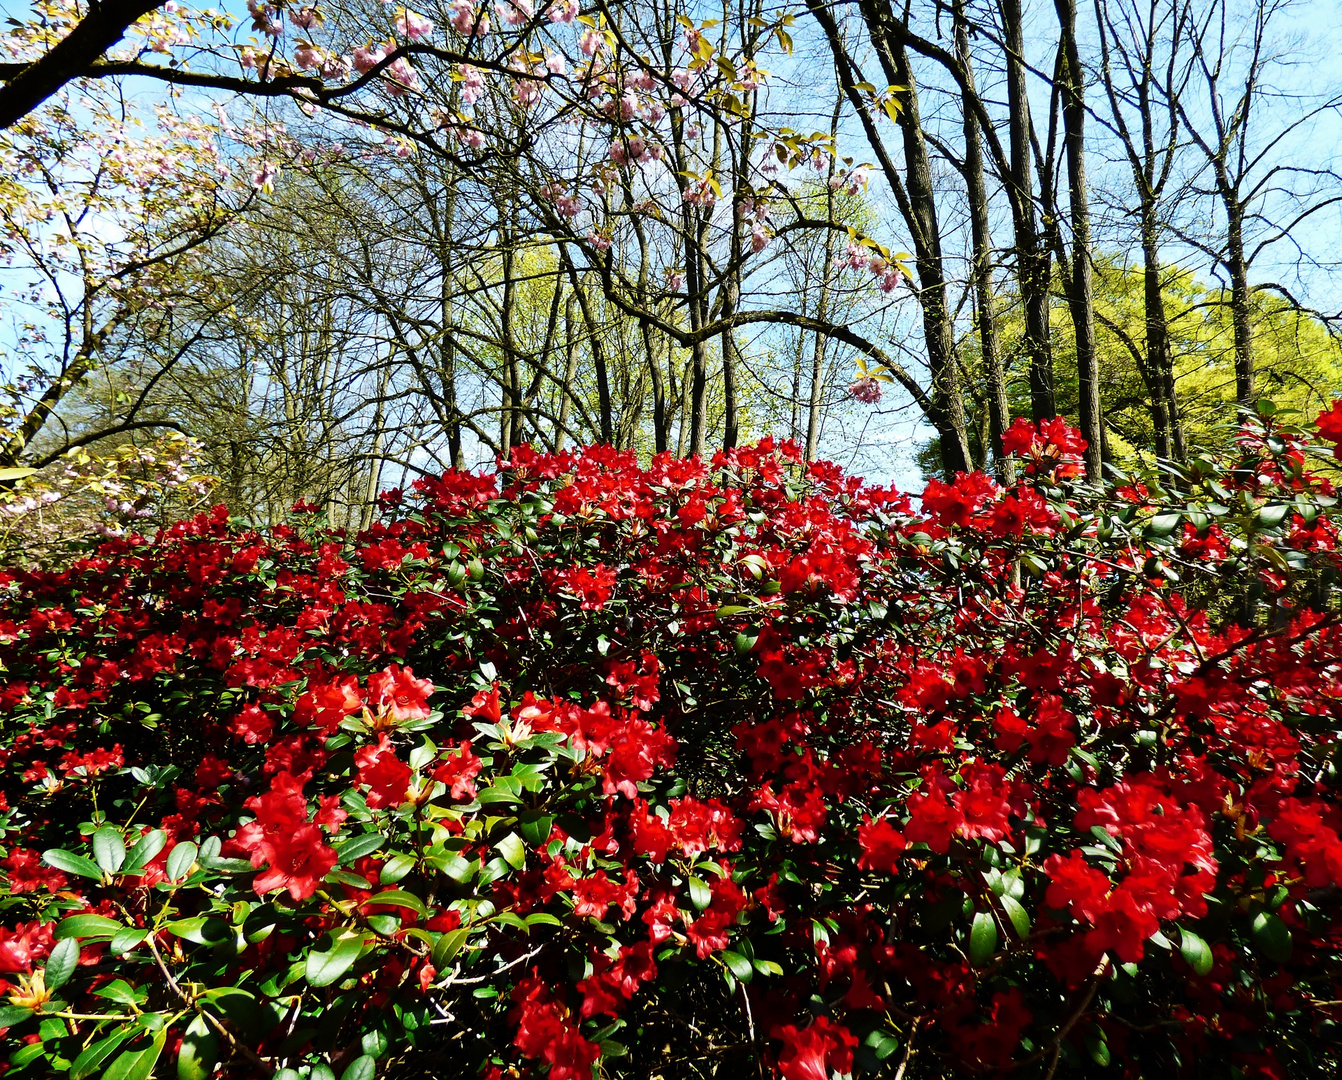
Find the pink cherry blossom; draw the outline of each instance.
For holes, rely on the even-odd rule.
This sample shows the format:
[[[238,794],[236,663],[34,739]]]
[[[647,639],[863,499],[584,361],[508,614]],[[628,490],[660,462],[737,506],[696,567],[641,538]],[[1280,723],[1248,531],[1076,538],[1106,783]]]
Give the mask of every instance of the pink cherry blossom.
[[[397,32],[411,40],[416,40],[432,35],[434,28],[434,23],[426,17],[407,9],[402,9],[394,25]]]
[[[462,100],[467,104],[473,104],[477,101],[485,86],[483,74],[478,68],[468,64],[460,64],[458,70],[461,76],[462,92]]]
[[[610,249],[612,245],[612,238],[609,236],[594,230],[589,230],[586,237],[589,243],[600,252],[604,252]]]
[[[362,75],[366,74],[389,55],[386,46],[382,44],[374,45],[356,47],[352,54],[352,64],[355,71]]]
[[[769,234],[761,223],[757,221],[752,227],[751,238],[751,247],[753,252],[758,254],[766,248],[771,238]]]
[[[322,51],[308,42],[302,42],[295,48],[293,56],[294,62],[300,69],[305,70],[317,67],[322,64],[323,56]]]
[[[601,33],[594,29],[587,29],[580,35],[579,42],[580,51],[587,56],[594,56],[600,49],[603,41]]]
[[[253,173],[252,179],[253,187],[268,194],[273,191],[274,181],[278,173],[278,167],[274,162],[266,161]]]
[[[311,29],[321,21],[321,14],[315,6],[305,6],[289,11],[289,17],[293,25],[301,29]]]
[[[576,19],[580,9],[578,0],[557,0],[549,6],[547,14],[551,22],[557,24],[570,24]]]
[[[872,376],[863,376],[852,383],[848,388],[848,392],[854,399],[866,404],[875,404],[881,400],[883,392],[880,382]]]
[[[488,14],[483,12],[478,13],[470,0],[453,0],[449,7],[451,25],[460,35],[481,37],[489,34],[490,24]]]
[[[508,26],[515,27],[524,25],[534,16],[534,10],[531,0],[498,0],[494,6],[501,20]]]

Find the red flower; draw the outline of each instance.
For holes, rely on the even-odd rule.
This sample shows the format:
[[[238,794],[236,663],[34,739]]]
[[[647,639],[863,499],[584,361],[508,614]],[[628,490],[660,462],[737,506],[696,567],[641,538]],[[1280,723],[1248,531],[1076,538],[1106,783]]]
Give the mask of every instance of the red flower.
[[[412,670],[393,664],[382,671],[369,676],[368,691],[370,702],[375,706],[385,709],[387,714],[398,721],[426,718],[431,714],[426,701],[435,688],[431,680],[414,678]]]
[[[927,792],[917,792],[909,797],[907,804],[911,817],[905,828],[905,840],[910,843],[925,842],[934,853],[945,854],[949,849],[950,839],[960,828],[964,820],[959,810],[949,802],[940,788],[935,787]]]
[[[472,779],[480,773],[482,764],[479,758],[472,753],[470,740],[462,740],[458,749],[454,755],[447,756],[433,773],[433,779],[448,786],[451,798],[458,801],[474,799],[478,791]]]
[[[30,974],[35,964],[48,956],[54,944],[54,930],[57,923],[33,921],[25,924],[19,924],[12,928],[0,927],[0,973]]]
[[[898,867],[898,859],[906,844],[904,836],[896,830],[884,816],[874,820],[867,816],[858,830],[858,841],[862,853],[858,860],[858,868],[893,873]]]
[[[399,806],[406,801],[411,775],[410,767],[398,759],[386,733],[380,733],[376,746],[365,746],[355,753],[354,760],[358,774],[357,779],[359,784],[369,789],[366,798],[367,805],[374,809]]]
[[[16,847],[0,864],[7,876],[9,893],[33,892],[42,889],[55,893],[67,887],[67,879],[64,873],[45,864],[38,852]]]
[[[249,745],[267,742],[273,737],[274,726],[273,721],[269,714],[258,705],[252,704],[244,707],[230,722],[229,729],[232,734]]]
[[[1342,400],[1335,400],[1329,409],[1320,413],[1315,421],[1319,435],[1323,439],[1337,444],[1334,448],[1334,456],[1342,459]]]
[[[345,717],[359,711],[363,705],[363,700],[358,692],[357,681],[353,676],[338,681],[312,686],[296,700],[293,715],[294,721],[299,725],[316,727],[325,733],[333,733]]]
[[[255,879],[254,889],[260,895],[279,888],[286,889],[293,900],[298,901],[312,896],[320,882],[335,866],[336,858],[334,850],[324,844],[320,828],[314,824],[306,824],[290,834],[272,837],[269,843],[269,867]]]
[[[1045,896],[1048,906],[1057,909],[1069,908],[1075,918],[1094,924],[1105,905],[1110,887],[1109,877],[1088,864],[1080,850],[1073,850],[1066,859],[1055,853],[1044,862],[1043,869],[1051,880]]]
[[[794,1024],[776,1028],[770,1033],[784,1043],[778,1059],[779,1073],[786,1080],[829,1080],[831,1072],[850,1073],[857,1040],[847,1029],[822,1016],[814,1019],[812,1023],[799,1030]]]

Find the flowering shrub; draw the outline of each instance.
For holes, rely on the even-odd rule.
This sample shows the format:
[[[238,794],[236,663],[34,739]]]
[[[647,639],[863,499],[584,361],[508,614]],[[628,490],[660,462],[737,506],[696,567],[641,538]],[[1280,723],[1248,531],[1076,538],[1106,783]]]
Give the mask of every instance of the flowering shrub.
[[[1177,487],[1123,480],[1105,493],[1070,485],[1080,442],[1064,427],[1011,429],[1024,480],[1006,491],[981,474],[930,485],[920,505],[767,440],[702,462],[594,449],[552,456],[518,448],[495,476],[452,473],[385,496],[383,520],[356,538],[325,530],[310,507],[265,533],[232,522],[222,508],[158,533],[101,540],[63,570],[13,569],[0,578],[3,888],[0,894],[0,1010],[13,1076],[302,1078],[721,1075],[1084,1076],[1324,1076],[1335,1066],[1342,981],[1342,820],[1336,752],[1342,676],[1332,484],[1307,470],[1309,440],[1264,411],[1244,429],[1235,461],[1202,463]]]

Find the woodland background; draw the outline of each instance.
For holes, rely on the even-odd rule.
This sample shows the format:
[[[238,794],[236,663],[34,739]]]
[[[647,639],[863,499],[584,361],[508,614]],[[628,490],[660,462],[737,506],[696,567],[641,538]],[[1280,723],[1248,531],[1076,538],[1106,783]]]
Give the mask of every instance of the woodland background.
[[[167,493],[198,500],[210,484],[236,512],[266,522],[306,498],[343,523],[367,525],[378,492],[454,465],[479,465],[525,441],[547,449],[597,442],[651,452],[703,453],[773,433],[877,479],[903,483],[980,467],[1005,477],[999,438],[1013,417],[1067,416],[1091,442],[1087,466],[1189,462],[1230,442],[1241,407],[1263,396],[1312,416],[1340,387],[1336,279],[1342,185],[1336,159],[1342,84],[1327,7],[1280,0],[1004,0],[690,3],[420,4],[412,11],[376,0],[204,10],[140,2],[102,3],[97,13],[126,32],[110,52],[57,57],[57,81],[34,96],[29,65],[89,15],[86,4],[12,5],[0,103],[0,187],[4,468],[43,470],[20,483],[8,515],[15,540],[106,509],[130,517],[162,514]]]

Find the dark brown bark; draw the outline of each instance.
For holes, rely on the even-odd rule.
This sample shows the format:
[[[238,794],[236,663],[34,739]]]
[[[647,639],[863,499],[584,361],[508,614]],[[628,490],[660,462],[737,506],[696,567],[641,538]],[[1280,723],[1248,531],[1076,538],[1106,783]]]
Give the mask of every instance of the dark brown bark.
[[[1010,173],[1004,179],[1013,190],[1012,207],[1015,254],[1025,324],[1022,348],[1028,360],[1032,419],[1037,422],[1057,415],[1049,319],[1050,250],[1037,227],[1034,194],[1030,110],[1027,90],[1021,0],[1000,0],[999,8],[1004,34],[1009,119]]]
[[[1087,477],[1095,481],[1101,478],[1101,410],[1097,351],[1095,347],[1092,250],[1089,214],[1089,197],[1085,169],[1084,126],[1085,122],[1084,77],[1076,41],[1076,0],[1054,0],[1062,34],[1065,80],[1062,90],[1063,104],[1064,141],[1068,173],[1070,218],[1072,231],[1071,272],[1067,295],[1075,336],[1079,396],[1078,409],[1079,428],[1088,445],[1085,454]]]
[[[121,41],[130,25],[144,15],[160,7],[164,0],[90,0],[87,13],[68,35],[37,60],[23,67],[0,88],[0,128],[8,128],[38,107],[68,82],[79,77],[108,50]]]
[[[986,390],[988,428],[986,444],[990,449],[995,474],[1004,484],[1014,481],[1014,464],[1002,451],[1002,437],[1010,422],[1005,370],[998,330],[992,274],[992,246],[978,112],[967,106],[964,110],[965,157],[963,170],[971,220],[975,316],[987,383]],[[975,89],[963,0],[956,0],[954,12],[956,49],[969,92]]]

